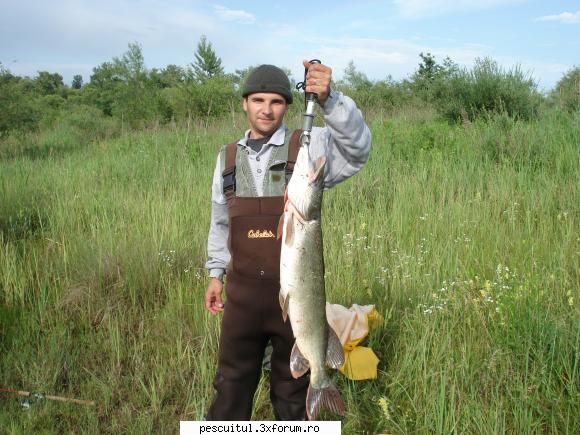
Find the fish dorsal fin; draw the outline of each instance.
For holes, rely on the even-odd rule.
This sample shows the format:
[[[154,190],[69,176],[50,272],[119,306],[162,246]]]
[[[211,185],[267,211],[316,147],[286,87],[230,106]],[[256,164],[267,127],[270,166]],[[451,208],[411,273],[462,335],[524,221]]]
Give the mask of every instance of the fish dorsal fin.
[[[292,376],[296,379],[302,376],[309,370],[310,366],[308,360],[303,356],[298,347],[296,343],[295,343],[292,349],[290,359],[290,369]]]
[[[284,295],[281,290],[279,294],[279,299],[280,305],[282,312],[282,317],[285,323],[287,321],[288,315],[288,305],[289,301],[288,294]]]
[[[345,364],[344,352],[338,336],[330,325],[328,327],[328,341],[326,357],[326,364],[330,367],[336,369],[340,368]]]
[[[343,416],[345,413],[345,405],[340,393],[332,382],[329,386],[319,389],[313,388],[311,384],[308,389],[306,401],[307,416],[310,421],[317,419],[319,412],[323,409],[327,409],[339,415]]]

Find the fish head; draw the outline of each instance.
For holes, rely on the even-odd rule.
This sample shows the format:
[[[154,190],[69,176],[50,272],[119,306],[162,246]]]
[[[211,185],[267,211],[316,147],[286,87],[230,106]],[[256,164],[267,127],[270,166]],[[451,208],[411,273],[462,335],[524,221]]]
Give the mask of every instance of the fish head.
[[[322,203],[322,198],[324,174],[326,163],[326,158],[324,155],[314,160],[310,155],[308,146],[302,146],[299,151],[292,176],[287,189],[287,200],[291,202],[297,211],[301,214],[304,219],[308,221],[320,218],[320,214]]]

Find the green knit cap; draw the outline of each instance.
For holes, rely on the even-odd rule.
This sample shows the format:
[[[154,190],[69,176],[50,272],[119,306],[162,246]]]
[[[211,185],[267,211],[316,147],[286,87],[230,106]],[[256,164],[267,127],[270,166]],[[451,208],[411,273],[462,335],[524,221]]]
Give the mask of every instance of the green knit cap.
[[[243,91],[243,98],[253,93],[276,93],[282,95],[289,105],[293,102],[293,98],[289,79],[284,71],[273,65],[260,65],[250,73],[245,83]]]

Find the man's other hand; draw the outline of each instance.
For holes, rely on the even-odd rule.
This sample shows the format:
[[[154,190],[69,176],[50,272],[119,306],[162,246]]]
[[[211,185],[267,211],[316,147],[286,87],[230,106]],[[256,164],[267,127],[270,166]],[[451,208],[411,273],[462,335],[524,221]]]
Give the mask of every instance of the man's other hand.
[[[223,284],[220,279],[215,278],[211,278],[207,288],[204,299],[205,303],[205,307],[211,314],[216,315],[224,310],[224,305],[221,298],[223,288]]]

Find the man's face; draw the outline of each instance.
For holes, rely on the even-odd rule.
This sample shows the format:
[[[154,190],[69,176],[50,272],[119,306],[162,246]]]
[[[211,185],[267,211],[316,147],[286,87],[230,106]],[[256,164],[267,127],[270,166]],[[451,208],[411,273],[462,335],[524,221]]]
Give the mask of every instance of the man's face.
[[[288,105],[283,96],[275,93],[253,93],[244,98],[243,103],[244,110],[247,114],[251,132],[250,138],[257,139],[269,136],[275,132],[279,128],[288,109]]]

